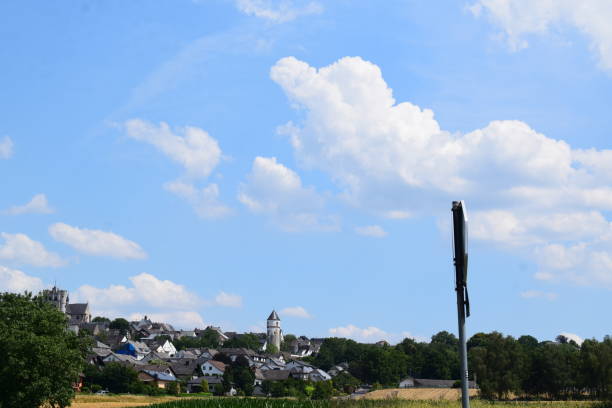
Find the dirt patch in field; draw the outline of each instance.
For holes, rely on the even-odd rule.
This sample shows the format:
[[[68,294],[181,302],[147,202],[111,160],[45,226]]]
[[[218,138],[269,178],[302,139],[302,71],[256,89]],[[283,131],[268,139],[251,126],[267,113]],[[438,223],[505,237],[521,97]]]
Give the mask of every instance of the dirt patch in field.
[[[456,388],[416,388],[402,389],[398,388],[396,389],[388,389],[373,391],[363,395],[358,399],[370,399],[374,400],[389,399],[420,400],[460,400],[461,390]],[[479,390],[470,389],[470,396],[476,396]]]
[[[151,397],[147,396],[125,395],[102,396],[90,395],[77,395],[70,407],[77,408],[113,408],[134,407],[147,406],[152,404],[176,400],[176,397]]]

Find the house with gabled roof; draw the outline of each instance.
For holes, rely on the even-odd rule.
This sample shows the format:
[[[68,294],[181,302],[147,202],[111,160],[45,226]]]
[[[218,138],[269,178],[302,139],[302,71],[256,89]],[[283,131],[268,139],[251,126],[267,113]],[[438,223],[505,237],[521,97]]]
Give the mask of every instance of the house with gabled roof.
[[[138,369],[138,379],[145,383],[151,384],[159,388],[166,388],[168,383],[175,382],[177,381],[177,379],[170,367],[158,366],[143,366]]]
[[[114,352],[117,354],[132,355],[137,361],[142,359],[151,352],[150,348],[146,344],[142,342],[129,340],[129,341],[125,343],[117,350]]]
[[[209,360],[201,365],[201,371],[203,375],[208,376],[223,376],[224,372],[225,372],[226,364],[222,362],[214,360]]]
[[[194,359],[182,359],[170,362],[170,366],[174,372],[177,378],[184,380],[189,380],[196,376],[200,374],[198,371],[198,362]]]
[[[105,357],[102,358],[103,365],[104,364],[112,362],[128,363],[132,365],[140,365],[141,363],[140,361],[135,359],[132,355],[123,354],[119,354],[112,352]]]

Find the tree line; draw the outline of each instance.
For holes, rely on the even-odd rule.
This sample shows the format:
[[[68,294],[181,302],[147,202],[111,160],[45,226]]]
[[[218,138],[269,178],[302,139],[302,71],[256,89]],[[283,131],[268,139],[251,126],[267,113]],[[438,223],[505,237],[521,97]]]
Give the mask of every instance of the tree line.
[[[498,332],[474,334],[467,343],[470,372],[470,380],[476,380],[483,398],[502,399],[514,396],[530,399],[579,399],[583,398],[600,399],[610,399],[612,395],[612,338],[608,335],[601,342],[594,339],[585,341],[580,345],[562,336],[557,337],[556,342],[548,341],[540,342],[532,336],[522,336],[517,339],[511,336],[505,336]],[[451,380],[459,379],[458,339],[451,333],[443,331],[433,335],[430,343],[418,342],[407,338],[395,346],[358,343],[350,339],[329,338],[324,341],[318,354],[307,359],[314,365],[326,370],[342,362],[349,363],[348,375],[361,382],[379,385],[396,386],[400,380],[406,377]]]

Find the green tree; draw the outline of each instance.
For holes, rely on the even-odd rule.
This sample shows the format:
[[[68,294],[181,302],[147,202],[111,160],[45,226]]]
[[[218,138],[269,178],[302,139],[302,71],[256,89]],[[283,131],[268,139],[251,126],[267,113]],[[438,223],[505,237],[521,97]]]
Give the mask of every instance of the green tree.
[[[115,330],[119,330],[121,334],[125,335],[126,334],[128,333],[130,325],[128,321],[126,319],[122,318],[116,318],[110,323],[109,328]]]
[[[277,354],[279,351],[275,345],[270,343],[269,342],[266,346],[266,348],[265,352],[269,354]]]
[[[255,376],[249,365],[248,361],[244,356],[240,356],[226,368],[223,377],[223,384],[226,392],[230,390],[233,384],[238,391],[242,391],[247,397],[253,394]]]
[[[41,298],[33,297],[31,293],[19,294],[5,293],[0,295],[0,370],[0,408],[36,408],[46,403],[53,407],[64,407],[68,405],[74,394],[72,386],[83,366],[86,349],[84,341],[67,330],[67,317]]]
[[[347,372],[343,371],[337,375],[332,379],[332,383],[335,389],[336,389],[347,394],[352,394],[357,387],[362,383],[356,378]]]
[[[186,336],[180,338],[172,341],[174,345],[177,350],[183,350],[187,348],[217,348],[219,345],[219,334],[214,330],[210,328],[206,328],[204,331],[200,332],[200,335],[196,337]]]
[[[314,390],[312,394],[312,398],[318,400],[331,398],[333,391],[333,386],[331,381],[319,381],[314,384]]]
[[[99,323],[110,323],[111,321],[111,320],[105,317],[99,316],[97,316],[92,319],[92,322]]]
[[[600,399],[612,400],[612,338],[607,335],[601,343],[595,340],[585,340],[581,346],[579,358],[579,366],[581,382],[589,391],[592,395]]]
[[[261,347],[260,340],[258,336],[252,333],[247,333],[234,337],[224,342],[223,346],[226,348],[247,348],[255,351],[259,351]]]
[[[291,347],[291,343],[296,340],[296,336],[292,334],[287,334],[283,336],[283,340],[281,344],[280,350],[284,352],[290,352],[292,351]]]
[[[130,367],[116,362],[112,362],[105,365],[99,376],[98,383],[105,389],[111,392],[116,393],[138,392],[140,383],[137,371]]]
[[[508,396],[510,392],[521,393],[521,379],[524,362],[524,356],[518,342],[510,336],[504,337],[501,333],[493,332],[489,334],[478,334],[478,341],[471,344],[479,344],[470,348],[468,354],[471,368],[477,376],[482,396],[489,399],[494,398],[502,399]]]
[[[178,396],[180,393],[180,386],[178,382],[177,381],[173,381],[173,382],[168,383],[166,389],[167,394],[170,395]]]
[[[205,379],[203,379],[200,384],[201,388],[201,392],[206,393],[210,392],[209,391],[209,385],[207,380]]]

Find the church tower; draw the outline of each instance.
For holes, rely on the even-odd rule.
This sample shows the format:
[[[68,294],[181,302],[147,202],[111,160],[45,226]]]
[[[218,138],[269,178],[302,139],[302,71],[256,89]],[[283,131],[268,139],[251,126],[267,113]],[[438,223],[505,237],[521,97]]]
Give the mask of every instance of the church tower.
[[[67,307],[69,300],[68,293],[66,290],[62,290],[54,286],[51,290],[47,289],[42,291],[42,297],[48,302],[56,306],[61,312],[66,313]]]
[[[268,344],[274,345],[279,352],[282,338],[282,331],[280,325],[280,319],[277,313],[273,310],[267,320],[267,340]]]

